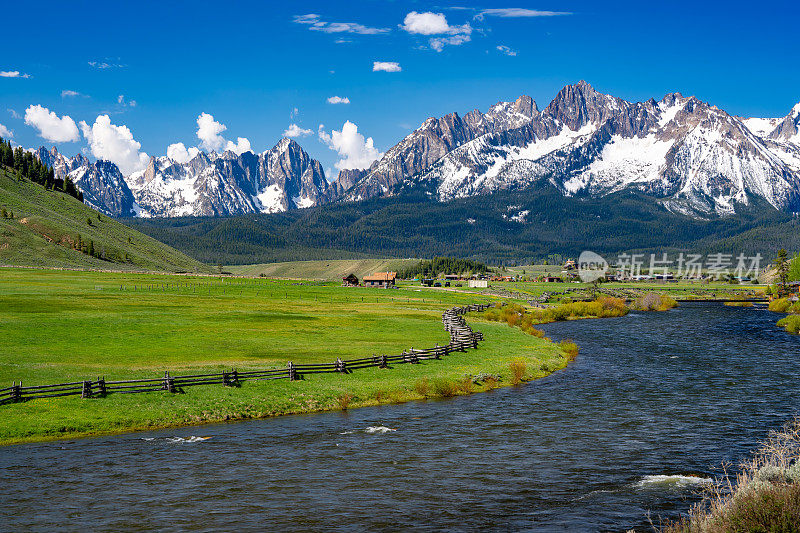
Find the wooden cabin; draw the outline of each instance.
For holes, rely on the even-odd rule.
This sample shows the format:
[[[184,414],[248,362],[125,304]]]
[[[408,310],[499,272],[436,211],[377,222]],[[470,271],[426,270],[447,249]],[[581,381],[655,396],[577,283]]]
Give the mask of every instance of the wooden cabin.
[[[359,287],[359,279],[352,273],[342,279],[342,287]]]
[[[379,272],[370,276],[366,276],[363,278],[364,286],[369,287],[384,288],[388,288],[395,285],[396,276],[396,272]]]

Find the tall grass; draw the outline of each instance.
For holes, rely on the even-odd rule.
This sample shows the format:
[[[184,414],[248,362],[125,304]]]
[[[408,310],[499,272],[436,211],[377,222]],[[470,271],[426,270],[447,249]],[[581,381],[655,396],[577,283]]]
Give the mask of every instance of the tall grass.
[[[736,307],[753,307],[753,303],[749,301],[727,301],[729,302],[724,302],[723,306]]]
[[[445,378],[440,378],[433,381],[433,391],[436,396],[448,398],[458,395],[459,388],[457,384],[453,381]]]
[[[662,531],[672,533],[683,532],[690,533],[699,532],[710,533],[740,531],[786,532],[798,531],[800,522],[800,421],[795,420],[772,434],[751,459],[742,464],[740,473],[733,479],[727,474],[707,488],[701,501],[692,508],[687,518],[667,525]]]
[[[337,400],[338,405],[341,410],[346,411],[354,397],[352,394],[343,394],[338,397]]]
[[[575,342],[570,339],[563,339],[559,344],[560,348],[568,358],[571,361],[577,358],[579,351],[579,347]]]
[[[604,318],[625,316],[629,311],[623,299],[602,296],[594,301],[586,302],[571,302],[543,309],[536,309],[529,311],[517,304],[511,304],[501,307],[492,308],[484,312],[483,317],[489,320],[505,322],[510,326],[519,326],[523,331],[540,338],[544,338],[544,332],[534,327],[533,325],[580,318]]]
[[[429,392],[430,388],[428,378],[422,378],[415,382],[414,386],[414,390],[421,396],[426,398],[429,396]]]
[[[527,365],[525,361],[521,359],[516,359],[510,363],[509,367],[511,372],[511,383],[514,385],[518,385],[524,380],[527,370]]]

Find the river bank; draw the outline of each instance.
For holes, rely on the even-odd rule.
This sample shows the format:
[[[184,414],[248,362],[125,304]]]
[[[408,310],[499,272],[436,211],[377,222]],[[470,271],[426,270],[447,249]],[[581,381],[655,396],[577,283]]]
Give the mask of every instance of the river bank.
[[[556,342],[570,337],[582,348],[579,357],[564,369],[523,385],[451,398],[185,428],[175,428],[109,437],[7,446],[0,455],[0,470],[27,474],[9,477],[0,488],[0,520],[10,528],[21,530],[54,530],[68,516],[72,527],[117,530],[132,522],[145,529],[163,528],[165,516],[174,529],[257,529],[266,523],[280,531],[350,528],[376,530],[419,529],[419,516],[426,516],[426,529],[616,531],[653,531],[650,523],[677,519],[697,501],[699,484],[722,473],[722,463],[740,464],[773,429],[781,428],[789,413],[800,412],[800,373],[797,363],[800,339],[774,327],[775,315],[764,309],[727,307],[720,304],[684,304],[665,313],[632,312],[614,320],[575,320],[541,325],[542,331]],[[515,332],[504,323],[483,324],[467,316],[472,327],[492,338],[490,325],[504,332]]]
[[[389,369],[371,368],[357,370],[350,374],[311,374],[298,381],[279,380],[275,381],[247,382],[236,388],[211,385],[187,388],[184,394],[157,392],[130,395],[113,393],[104,398],[64,398],[34,399],[26,402],[1,406],[4,416],[0,424],[0,445],[116,434],[160,428],[192,426],[228,421],[264,418],[293,414],[322,412],[472,394],[539,378],[565,367],[574,356],[552,342],[536,338],[507,326],[469,319],[483,331],[485,339],[477,348],[416,364],[394,365]]]

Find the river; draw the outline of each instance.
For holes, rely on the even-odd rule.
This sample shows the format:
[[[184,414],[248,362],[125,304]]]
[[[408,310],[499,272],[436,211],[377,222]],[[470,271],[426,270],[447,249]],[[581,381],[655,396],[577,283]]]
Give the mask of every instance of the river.
[[[579,359],[565,370],[523,386],[450,399],[309,415],[0,448],[0,522],[3,530],[252,530],[469,530],[612,531],[650,529],[648,519],[675,518],[697,500],[697,479],[719,475],[723,461],[736,463],[748,456],[761,440],[800,410],[800,337],[789,335],[773,326],[779,316],[768,311],[709,304],[686,304],[665,313],[632,313],[624,318],[556,323],[543,327],[552,339],[573,338],[581,348]]]

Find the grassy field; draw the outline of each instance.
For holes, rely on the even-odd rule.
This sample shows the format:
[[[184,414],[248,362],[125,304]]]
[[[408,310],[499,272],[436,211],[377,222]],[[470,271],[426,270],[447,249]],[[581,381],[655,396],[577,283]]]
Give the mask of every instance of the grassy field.
[[[0,205],[15,218],[0,218],[0,264],[48,267],[83,268],[118,270],[139,270],[211,272],[209,267],[168,246],[103,215],[64,193],[50,191],[28,180],[19,181],[0,169]],[[107,261],[73,249],[71,245],[77,241],[79,235],[84,243],[92,241],[94,249],[105,254]]]
[[[440,322],[441,311],[451,306],[488,300],[477,295],[408,287],[395,290],[343,288],[337,283],[301,283],[278,280],[17,269],[0,269],[0,385],[22,380],[25,386],[105,377],[111,379],[157,377],[167,370],[172,374],[229,369],[285,368],[287,362],[332,362],[336,357],[351,358],[376,354],[397,354],[410,347],[422,348],[449,342]],[[542,376],[566,365],[569,358],[555,345],[514,328],[469,317],[470,323],[487,337],[478,349],[417,365],[398,365],[394,368],[358,370],[349,375],[328,374],[308,375],[304,381],[245,382],[235,389],[214,385],[187,388],[185,394],[148,393],[83,400],[76,398],[44,399],[0,406],[0,443],[96,434],[340,408],[340,399],[350,397],[350,407],[411,400],[441,394],[443,383],[462,386],[457,393],[485,390],[493,383],[464,384],[465,375],[496,374],[502,384],[510,383],[510,362],[519,358],[524,362],[528,379]]]
[[[397,271],[415,264],[420,261],[417,259],[355,259],[349,260],[296,261],[249,265],[236,265],[224,267],[225,271],[244,276],[264,276],[270,278],[340,281],[344,277],[353,272],[359,279],[376,272]]]

